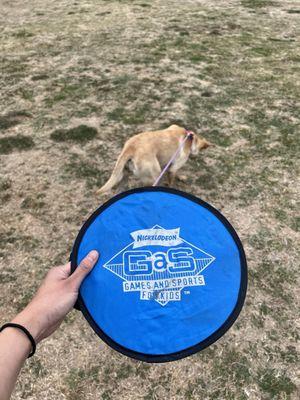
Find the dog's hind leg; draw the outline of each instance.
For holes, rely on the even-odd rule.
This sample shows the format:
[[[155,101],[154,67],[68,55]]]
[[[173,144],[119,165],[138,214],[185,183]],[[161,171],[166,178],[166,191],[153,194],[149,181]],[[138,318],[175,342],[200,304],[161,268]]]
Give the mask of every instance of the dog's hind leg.
[[[167,174],[167,178],[168,186],[173,186],[175,181],[176,173],[172,171],[169,170]]]
[[[134,167],[133,172],[136,177],[145,185],[153,185],[156,179],[159,175],[161,171],[161,168],[159,163],[156,157],[146,158],[145,160],[145,158],[137,160],[134,160]]]

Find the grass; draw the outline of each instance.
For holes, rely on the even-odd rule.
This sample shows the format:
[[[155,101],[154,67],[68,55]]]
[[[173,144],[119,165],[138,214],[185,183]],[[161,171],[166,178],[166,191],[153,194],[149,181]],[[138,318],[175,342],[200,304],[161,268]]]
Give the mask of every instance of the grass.
[[[0,284],[3,285],[16,281],[17,278],[15,274],[13,269],[11,268],[7,268],[3,271],[0,271]],[[0,253],[0,258],[1,256],[1,251]]]
[[[143,104],[135,110],[129,111],[124,107],[119,106],[114,109],[107,114],[107,118],[110,120],[118,122],[122,121],[126,124],[131,125],[136,125],[144,123],[149,119],[149,115],[151,111],[151,107],[147,104]]]
[[[258,382],[261,389],[269,395],[273,399],[280,398],[281,394],[288,396],[295,392],[296,388],[295,384],[284,374],[280,374],[277,370],[269,368],[259,371],[259,378]]]
[[[88,386],[92,382],[99,382],[98,377],[98,367],[90,367],[87,369],[80,369],[72,368],[66,378],[66,392],[69,400],[74,400],[79,398],[83,398],[86,391]]]
[[[17,151],[27,151],[32,149],[35,145],[35,144],[32,138],[30,137],[19,134],[20,135],[16,135],[7,137],[0,138],[0,154],[4,154],[4,155]]]
[[[289,273],[284,265],[280,267],[274,265],[271,261],[262,261],[257,267],[255,271],[251,271],[251,275],[256,285],[261,284],[261,289],[275,298],[281,299],[288,304],[291,302],[292,298],[285,286],[286,282],[292,284],[292,283],[296,277],[294,273],[292,274]],[[267,278],[269,281],[267,285],[264,283]]]
[[[244,355],[239,353],[235,350],[229,349],[229,351],[223,355],[222,360],[216,363],[215,367],[218,372],[217,373],[225,382],[232,374],[235,376],[235,380],[240,382],[240,384],[247,382],[250,377],[250,365],[247,359]],[[230,369],[227,367],[230,366]]]
[[[44,196],[40,195],[35,197],[32,196],[28,196],[23,199],[21,203],[21,208],[28,210],[35,211],[35,212],[40,210],[44,208],[46,204],[42,199],[43,197]]]
[[[0,177],[0,192],[6,191],[11,188],[12,184],[12,183],[11,179],[2,177]]]
[[[38,75],[33,75],[31,78],[32,81],[36,81],[45,80],[49,78],[49,75],[45,74],[36,74]]]
[[[17,234],[19,233],[12,231],[14,230],[11,230],[7,232],[1,232],[0,235],[0,249],[2,250],[6,250],[4,249],[10,250],[14,246],[25,251],[29,251],[33,250],[38,247],[39,242],[36,238],[29,235]]]
[[[6,1],[2,6],[7,26],[0,36],[1,51],[0,108],[0,221],[0,315],[3,321],[13,317],[30,299],[49,267],[66,262],[79,228],[92,211],[109,198],[96,196],[95,192],[108,177],[125,141],[133,134],[144,130],[157,129],[176,123],[193,130],[215,144],[187,162],[181,172],[188,177],[186,182],[176,182],[175,187],[194,194],[221,210],[237,231],[245,247],[249,270],[249,289],[245,307],[236,323],[222,339],[202,352],[179,362],[161,365],[150,365],[128,359],[111,350],[99,340],[79,313],[73,311],[50,340],[39,346],[38,361],[27,365],[16,387],[15,398],[41,398],[74,400],[111,399],[155,399],[294,400],[298,398],[298,362],[297,343],[300,339],[295,322],[297,307],[298,248],[300,223],[298,208],[299,113],[298,56],[297,28],[299,10],[295,5],[273,0],[239,0],[228,2],[180,1],[144,0],[86,0],[69,3],[56,0],[38,0],[35,7],[27,1],[17,13]],[[126,175],[112,195],[140,183]]]
[[[55,93],[52,97],[46,98],[45,102],[48,107],[52,106],[56,103],[62,102],[67,100],[71,100],[75,101],[82,96],[82,89],[80,85],[76,83],[72,84],[66,84]]]
[[[13,36],[17,37],[15,38],[24,39],[29,38],[33,36],[34,36],[34,34],[25,29],[23,29],[18,31],[14,33],[13,32]]]
[[[242,0],[241,3],[244,7],[253,8],[262,8],[276,5],[277,3],[273,1],[269,0]]]
[[[70,177],[74,179],[81,180],[85,181],[88,187],[91,188],[103,184],[102,172],[99,169],[96,164],[90,161],[82,160],[74,155],[71,160],[65,166],[65,173]]]
[[[43,365],[42,361],[38,358],[37,357],[34,363],[33,363],[31,367],[31,371],[36,378],[37,379],[39,379],[46,376],[47,375],[47,371],[46,371],[44,366]]]
[[[79,126],[69,129],[58,129],[52,132],[50,136],[51,139],[57,142],[72,142],[84,144],[92,140],[96,137],[97,133],[97,131],[95,128],[84,125],[79,125]]]
[[[10,190],[12,186],[12,182],[9,178],[5,178],[0,176],[0,201],[1,201],[3,205],[7,202],[9,202],[11,198],[11,192]]]
[[[8,129],[19,124],[25,119],[31,117],[31,115],[29,112],[22,110],[18,111],[13,111],[1,116],[0,117],[0,131]]]

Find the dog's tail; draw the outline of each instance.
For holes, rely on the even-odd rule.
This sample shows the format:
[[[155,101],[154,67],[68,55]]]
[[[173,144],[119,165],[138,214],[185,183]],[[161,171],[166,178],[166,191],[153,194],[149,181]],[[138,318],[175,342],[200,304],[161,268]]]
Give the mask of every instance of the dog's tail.
[[[114,186],[122,180],[123,176],[123,171],[126,164],[128,162],[132,155],[129,147],[124,147],[116,162],[115,166],[111,175],[108,181],[98,190],[97,190],[96,194],[101,194],[106,192],[113,188]]]

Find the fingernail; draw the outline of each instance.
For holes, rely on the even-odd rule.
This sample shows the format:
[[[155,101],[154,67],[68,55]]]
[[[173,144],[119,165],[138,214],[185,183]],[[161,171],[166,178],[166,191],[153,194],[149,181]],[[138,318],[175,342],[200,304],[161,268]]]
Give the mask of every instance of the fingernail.
[[[98,259],[99,255],[99,253],[95,250],[91,250],[93,251],[89,252],[88,256],[92,261],[96,261]]]

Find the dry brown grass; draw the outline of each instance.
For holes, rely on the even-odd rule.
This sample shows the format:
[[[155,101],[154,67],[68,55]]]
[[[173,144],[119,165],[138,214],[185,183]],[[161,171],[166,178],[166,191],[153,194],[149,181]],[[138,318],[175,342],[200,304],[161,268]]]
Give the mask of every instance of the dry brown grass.
[[[1,212],[0,239],[0,321],[4,322],[25,306],[49,267],[66,261],[75,236],[83,221],[100,202],[93,193],[107,178],[123,142],[133,133],[147,129],[154,129],[178,121],[203,134],[217,145],[186,166],[189,182],[177,184],[180,189],[192,192],[220,209],[236,228],[243,240],[249,263],[249,290],[245,307],[237,323],[221,340],[203,352],[181,361],[164,365],[149,365],[125,358],[101,343],[78,312],[73,311],[56,334],[39,346],[37,354],[23,369],[13,398],[33,400],[121,399],[299,399],[299,378],[297,343],[299,332],[297,286],[299,258],[297,251],[299,236],[297,161],[299,154],[299,1],[235,0],[204,1],[146,0],[122,1],[86,0],[73,2],[52,0],[0,0],[0,25],[1,63],[0,88],[0,190]],[[96,128],[99,133],[85,136],[85,127],[66,133],[69,129],[83,125]],[[54,141],[57,129],[64,129],[68,141]],[[131,180],[122,184],[122,188],[138,184]]]

